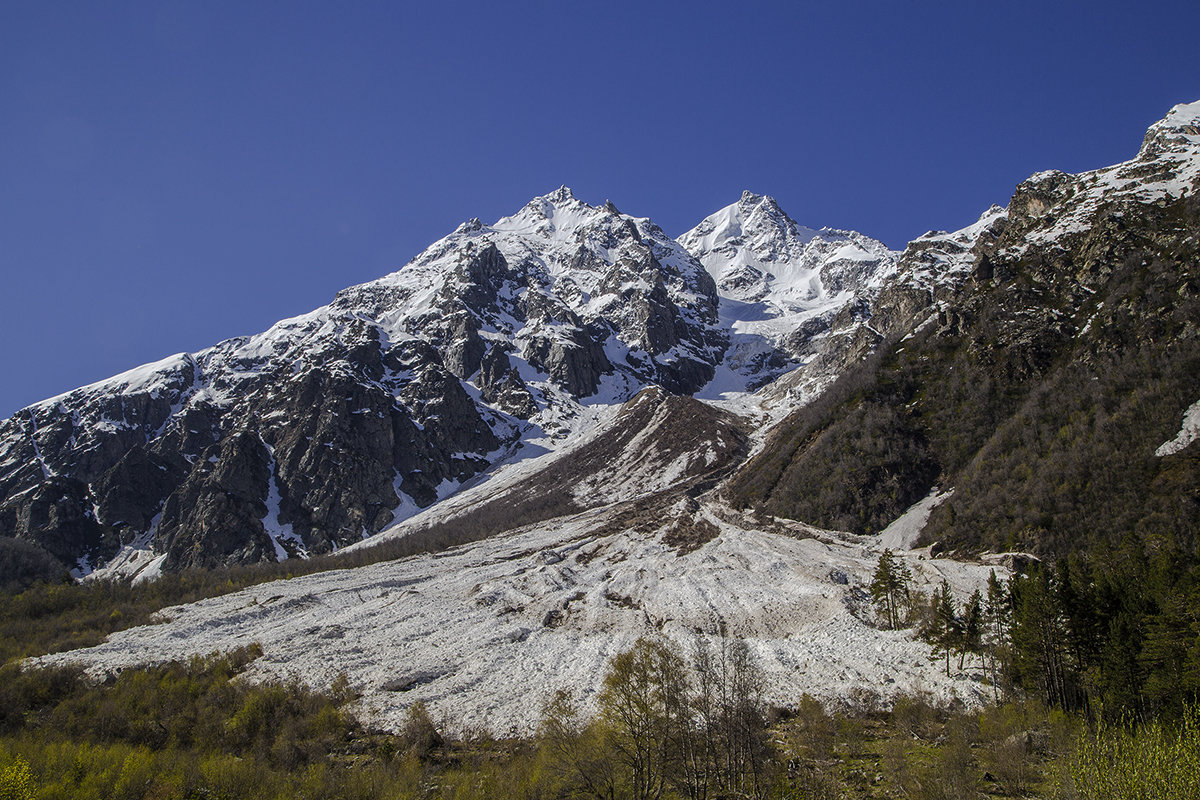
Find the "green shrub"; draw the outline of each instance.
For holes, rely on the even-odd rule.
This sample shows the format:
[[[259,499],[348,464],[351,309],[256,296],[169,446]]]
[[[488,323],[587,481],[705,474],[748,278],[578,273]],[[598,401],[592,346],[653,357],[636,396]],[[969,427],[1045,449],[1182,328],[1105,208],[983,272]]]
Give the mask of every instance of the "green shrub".
[[[31,800],[34,796],[34,781],[28,762],[18,756],[12,763],[0,770],[0,800]]]
[[[1135,728],[1128,725],[1102,726],[1083,733],[1069,766],[1069,784],[1066,794],[1082,800],[1174,800],[1200,797],[1200,709],[1191,705],[1177,724],[1170,725],[1157,721]]]

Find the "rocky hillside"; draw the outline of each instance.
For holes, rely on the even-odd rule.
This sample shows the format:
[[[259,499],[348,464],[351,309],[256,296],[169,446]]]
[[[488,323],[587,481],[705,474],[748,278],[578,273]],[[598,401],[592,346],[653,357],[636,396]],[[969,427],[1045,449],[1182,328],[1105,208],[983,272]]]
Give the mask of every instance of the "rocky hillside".
[[[1186,412],[1200,397],[1200,200],[1200,103],[1177,107],[1149,130],[1139,154],[1127,163],[1079,175],[1043,172],[1018,186],[1006,211],[995,208],[976,227],[952,236],[937,234],[913,241],[899,260],[897,281],[877,297],[870,315],[883,340],[870,359],[846,371],[819,400],[795,412],[726,489],[733,503],[819,524],[867,533],[881,530],[905,508],[938,488],[954,493],[932,513],[924,535],[957,546],[1061,553],[1089,546],[1111,546],[1133,533],[1142,541],[1194,542],[1200,526],[1200,463],[1194,447],[1163,448],[1178,435]],[[933,286],[933,275],[959,277]],[[923,313],[927,317],[912,329],[908,321]]]

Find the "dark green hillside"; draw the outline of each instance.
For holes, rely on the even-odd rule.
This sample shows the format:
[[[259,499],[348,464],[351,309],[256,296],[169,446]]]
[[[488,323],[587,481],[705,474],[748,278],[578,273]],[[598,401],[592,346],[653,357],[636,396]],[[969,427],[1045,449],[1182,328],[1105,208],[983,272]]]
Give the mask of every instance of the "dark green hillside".
[[[820,399],[790,416],[761,452],[737,473],[725,489],[732,504],[816,524],[863,533],[875,533],[935,486],[955,492],[933,512],[922,536],[963,552],[1025,550],[1047,557],[1050,563],[1014,588],[1013,684],[1057,706],[1112,718],[1170,716],[1200,695],[1200,444],[1163,457],[1154,452],[1178,434],[1184,413],[1200,396],[1200,200],[1100,209],[1090,228],[1056,240],[1053,246],[1019,248],[1035,221],[1019,211],[1030,206],[1019,189],[1007,227],[997,242],[976,249],[974,276],[923,331],[886,344],[841,377]],[[1051,215],[1070,210],[1065,201],[1049,206]]]
[[[1194,553],[1200,522],[1200,457],[1195,447],[1160,459],[1155,448],[1176,436],[1184,410],[1200,397],[1200,201],[1189,198],[1168,203],[1101,209],[1090,230],[1015,255],[1016,247],[1038,221],[1015,210],[1000,240],[977,253],[975,275],[934,324],[905,341],[890,344],[846,374],[819,401],[795,413],[727,488],[737,506],[760,506],[770,513],[862,533],[874,533],[936,485],[956,491],[933,515],[925,536],[968,550],[1020,548],[1049,555],[1114,546],[1129,535]],[[1069,209],[1069,192],[1048,214]],[[1011,206],[1020,210],[1024,186]]]

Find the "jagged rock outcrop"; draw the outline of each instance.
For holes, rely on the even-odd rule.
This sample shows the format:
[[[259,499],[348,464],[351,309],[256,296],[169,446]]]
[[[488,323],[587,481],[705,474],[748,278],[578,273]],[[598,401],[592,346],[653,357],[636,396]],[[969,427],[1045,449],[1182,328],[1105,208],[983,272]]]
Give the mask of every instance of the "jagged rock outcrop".
[[[494,343],[481,361],[479,383],[483,399],[505,412],[519,419],[527,420],[537,412],[537,403],[519,374],[514,368],[508,356],[508,347],[501,343]]]
[[[206,457],[201,459],[182,485],[168,497],[156,535],[165,543],[167,569],[217,566],[228,563],[254,563],[274,554],[274,549],[261,521],[267,514],[266,501],[272,476],[270,452],[256,434],[240,431],[227,437]]]

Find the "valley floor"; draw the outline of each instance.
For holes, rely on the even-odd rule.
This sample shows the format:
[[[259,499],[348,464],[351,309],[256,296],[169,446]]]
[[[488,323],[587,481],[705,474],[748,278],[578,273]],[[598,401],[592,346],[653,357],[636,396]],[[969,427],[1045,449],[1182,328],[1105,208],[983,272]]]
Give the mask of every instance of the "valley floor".
[[[35,798],[226,798],[418,799],[640,797],[626,781],[623,757],[610,733],[595,729],[565,730],[543,725],[535,736],[500,740],[483,735],[447,740],[422,705],[415,707],[397,733],[369,733],[342,709],[352,696],[342,684],[329,693],[313,692],[296,682],[263,685],[236,680],[261,652],[252,646],[223,656],[128,671],[99,685],[73,669],[3,670],[0,701],[0,797],[24,800]],[[1193,710],[1181,723],[1091,730],[1084,719],[1029,701],[1011,701],[973,711],[948,712],[930,705],[927,697],[903,697],[887,713],[830,714],[809,697],[764,730],[767,746],[756,763],[756,788],[738,797],[873,800],[889,798],[1044,798],[1058,800],[1161,800],[1195,796],[1200,787],[1200,725]],[[670,778],[660,798],[732,796],[712,792],[691,794]]]

